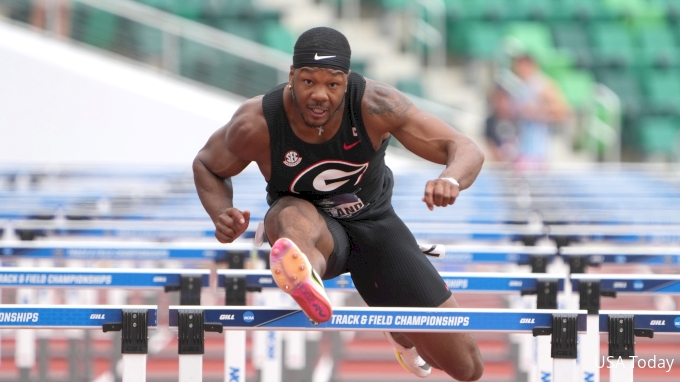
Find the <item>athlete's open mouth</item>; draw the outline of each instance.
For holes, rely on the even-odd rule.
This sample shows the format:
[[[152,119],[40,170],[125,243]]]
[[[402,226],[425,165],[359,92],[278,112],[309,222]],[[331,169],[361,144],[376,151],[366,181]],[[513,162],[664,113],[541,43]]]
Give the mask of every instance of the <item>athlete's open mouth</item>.
[[[325,116],[328,112],[328,110],[323,108],[312,107],[308,107],[308,109],[312,115],[313,116],[318,118],[321,117]]]

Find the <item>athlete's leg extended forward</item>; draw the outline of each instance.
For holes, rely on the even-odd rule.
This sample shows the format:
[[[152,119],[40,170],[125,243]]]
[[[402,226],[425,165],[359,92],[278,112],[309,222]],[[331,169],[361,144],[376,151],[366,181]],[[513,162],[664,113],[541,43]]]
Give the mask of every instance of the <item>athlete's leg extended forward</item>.
[[[331,318],[332,310],[329,300],[324,290],[321,277],[325,272],[328,259],[334,248],[333,239],[324,219],[311,203],[294,197],[283,197],[269,211],[265,219],[265,228],[269,241],[273,243],[270,255],[270,262],[273,278],[279,287],[294,298],[308,317],[317,322],[325,322]]]

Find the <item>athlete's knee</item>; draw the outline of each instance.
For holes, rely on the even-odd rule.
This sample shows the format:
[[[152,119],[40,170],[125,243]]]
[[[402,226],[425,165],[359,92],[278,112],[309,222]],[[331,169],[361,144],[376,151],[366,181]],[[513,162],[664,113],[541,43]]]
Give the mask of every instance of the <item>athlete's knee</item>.
[[[307,233],[313,234],[315,226],[314,220],[318,214],[315,208],[310,202],[300,199],[292,197],[283,197],[269,212],[265,220],[265,230],[270,240],[275,240],[282,236],[286,231],[295,230],[308,231]]]
[[[484,369],[483,363],[476,348],[466,355],[446,363],[440,364],[445,372],[458,381],[476,381],[480,379],[483,373]]]

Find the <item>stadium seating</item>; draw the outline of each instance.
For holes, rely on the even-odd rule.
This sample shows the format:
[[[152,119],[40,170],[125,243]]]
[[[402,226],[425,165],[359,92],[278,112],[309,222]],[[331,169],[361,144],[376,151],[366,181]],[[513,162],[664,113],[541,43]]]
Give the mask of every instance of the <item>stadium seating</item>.
[[[680,0],[443,0],[446,10],[446,41],[450,62],[471,61],[494,62],[498,60],[505,38],[511,36],[520,41],[535,56],[545,72],[556,80],[575,109],[585,110],[592,99],[595,80],[614,90],[621,100],[625,149],[646,155],[659,146],[653,145],[641,146],[642,117],[680,117],[679,75],[680,71]],[[295,37],[282,21],[280,11],[259,8],[258,3],[247,0],[133,0],[140,3],[196,21],[285,52],[291,53]],[[162,62],[163,37],[160,31],[76,2],[72,8],[72,37],[81,42],[154,64]],[[208,51],[203,47],[190,47],[183,41],[180,64],[182,74],[190,78],[247,96],[267,89],[277,81],[276,74],[265,68]],[[412,15],[414,0],[362,0],[361,5],[366,8],[378,8],[384,12]],[[0,4],[11,8],[10,17],[27,22],[31,16],[30,4],[19,0],[0,0]],[[418,79],[402,78],[395,85],[406,92],[427,97]],[[367,62],[353,61],[352,70],[366,72]],[[246,89],[238,83],[246,77],[254,86]]]
[[[670,158],[677,157],[676,147],[678,142],[680,127],[677,118],[667,117],[649,117],[641,120],[639,127],[639,138],[641,143],[642,149],[645,154],[659,156],[665,156]]]

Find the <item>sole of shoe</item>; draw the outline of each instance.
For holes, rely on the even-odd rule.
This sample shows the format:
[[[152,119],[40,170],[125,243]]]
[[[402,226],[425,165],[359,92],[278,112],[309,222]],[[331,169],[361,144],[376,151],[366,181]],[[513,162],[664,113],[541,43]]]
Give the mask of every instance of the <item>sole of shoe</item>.
[[[316,289],[312,283],[317,282],[313,279],[312,268],[307,258],[290,239],[282,238],[274,243],[270,255],[270,264],[273,278],[280,289],[287,293],[295,300],[306,315],[314,321],[319,323],[328,321],[332,315],[332,308],[326,296]]]

